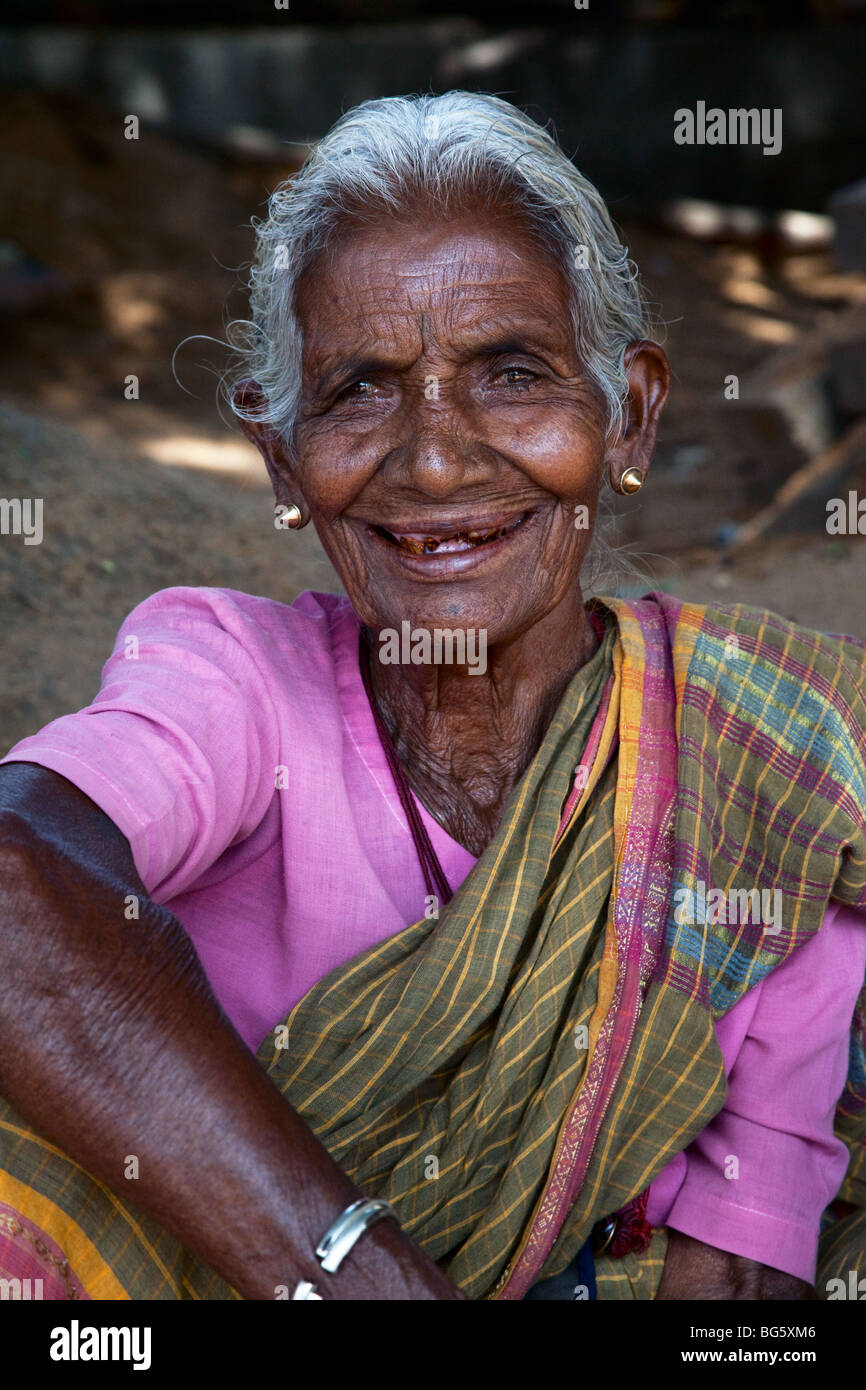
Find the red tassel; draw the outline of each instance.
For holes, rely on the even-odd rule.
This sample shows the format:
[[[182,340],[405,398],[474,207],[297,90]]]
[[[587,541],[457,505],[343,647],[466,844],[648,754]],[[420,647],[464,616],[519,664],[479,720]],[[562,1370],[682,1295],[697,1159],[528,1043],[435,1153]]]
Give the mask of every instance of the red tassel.
[[[646,1210],[649,1193],[648,1188],[633,1199],[617,1213],[617,1225],[615,1233],[607,1253],[615,1257],[620,1257],[628,1253],[641,1254],[647,1250],[652,1240],[652,1228],[646,1220]]]

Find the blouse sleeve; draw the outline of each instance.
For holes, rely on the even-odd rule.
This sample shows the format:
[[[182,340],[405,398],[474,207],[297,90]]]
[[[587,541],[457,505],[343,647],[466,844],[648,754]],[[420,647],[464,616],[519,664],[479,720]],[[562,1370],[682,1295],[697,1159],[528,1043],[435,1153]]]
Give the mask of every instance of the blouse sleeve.
[[[713,1246],[814,1282],[821,1213],[838,1191],[849,1161],[845,1144],[834,1136],[835,1109],[847,1078],[851,1021],[866,969],[866,914],[832,903],[816,936],[764,979],[715,1025],[730,1085],[724,1107],[684,1153],[677,1155],[651,1186],[647,1214],[651,1225],[665,1225]]]
[[[174,588],[158,592],[135,609],[123,623],[94,701],[85,709],[56,720],[14,746],[2,761],[32,762],[61,774],[87,795],[113,820],[129,841],[137,870],[149,893],[159,901],[167,901],[195,881],[232,844],[248,836],[259,825],[274,794],[275,768],[279,762],[277,717],[263,669],[262,638],[254,621],[234,602],[230,591]]]

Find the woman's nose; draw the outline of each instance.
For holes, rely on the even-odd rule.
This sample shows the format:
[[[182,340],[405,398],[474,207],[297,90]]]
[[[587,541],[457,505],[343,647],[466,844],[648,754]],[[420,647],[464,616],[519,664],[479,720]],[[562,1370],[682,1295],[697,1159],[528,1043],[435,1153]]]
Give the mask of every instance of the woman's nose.
[[[407,435],[404,453],[404,483],[432,497],[445,497],[472,481],[478,481],[484,469],[479,447],[455,403],[447,403],[440,400],[422,399],[408,412],[406,422]]]

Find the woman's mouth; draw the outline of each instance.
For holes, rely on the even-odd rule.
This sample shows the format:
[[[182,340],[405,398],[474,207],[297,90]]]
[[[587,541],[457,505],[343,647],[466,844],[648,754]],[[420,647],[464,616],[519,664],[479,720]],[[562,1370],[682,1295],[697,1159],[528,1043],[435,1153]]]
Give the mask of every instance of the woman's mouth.
[[[473,550],[497,541],[510,534],[525,522],[532,513],[527,511],[501,525],[494,527],[487,525],[457,528],[442,528],[413,531],[391,531],[381,526],[375,526],[371,529],[395,546],[413,556],[458,553]]]

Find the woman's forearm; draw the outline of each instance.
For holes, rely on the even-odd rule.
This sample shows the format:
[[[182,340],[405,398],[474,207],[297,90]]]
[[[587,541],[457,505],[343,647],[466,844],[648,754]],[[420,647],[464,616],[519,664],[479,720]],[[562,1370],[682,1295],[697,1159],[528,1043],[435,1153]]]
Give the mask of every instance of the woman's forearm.
[[[430,1260],[389,1221],[378,1222],[359,1242],[336,1276],[320,1274],[312,1250],[338,1213],[360,1193],[270,1081],[219,1009],[191,943],[176,918],[148,898],[134,868],[126,841],[97,808],[61,778],[20,764],[0,770],[0,1090],[36,1128],[121,1195],[166,1227],[247,1298],[274,1298],[277,1287],[313,1277],[323,1295],[341,1298],[447,1298],[460,1296]],[[125,1178],[130,1154],[137,1158],[138,1179]],[[128,914],[129,894],[138,897],[138,916]]]
[[[661,1281],[656,1297],[660,1301],[697,1300],[732,1301],[750,1300],[771,1301],[799,1301],[814,1300],[817,1296],[813,1287],[797,1277],[741,1256],[734,1255],[670,1229],[667,1250]]]

